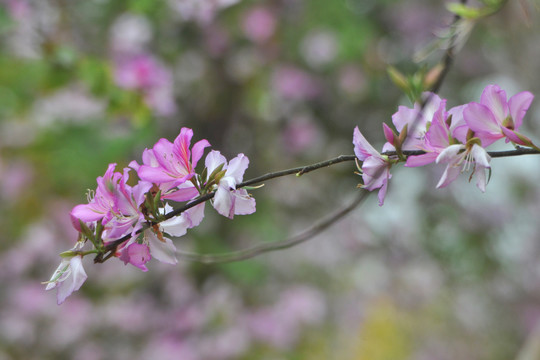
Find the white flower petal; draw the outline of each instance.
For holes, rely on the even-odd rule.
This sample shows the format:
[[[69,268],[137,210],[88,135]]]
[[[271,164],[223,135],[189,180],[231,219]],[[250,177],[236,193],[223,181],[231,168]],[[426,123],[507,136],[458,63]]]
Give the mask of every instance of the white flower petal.
[[[205,165],[207,169],[209,176],[219,165],[224,164],[224,169],[228,168],[227,167],[227,160],[219,151],[213,150],[206,156],[205,161]]]
[[[233,210],[235,215],[246,215],[254,213],[256,210],[256,203],[255,199],[251,197],[245,189],[240,189],[232,192],[233,199],[234,203],[233,206]]]
[[[465,146],[461,144],[455,144],[449,146],[442,151],[438,156],[436,160],[436,163],[454,163],[458,162],[461,156],[458,156],[459,152],[464,149],[465,149]]]
[[[226,176],[234,178],[235,182],[238,183],[242,182],[243,177],[244,173],[249,165],[249,159],[245,155],[241,153],[234,158],[229,161],[229,165],[227,169]]]
[[[146,238],[149,242],[150,253],[153,257],[159,261],[170,264],[177,264],[177,260],[175,255],[176,249],[171,239],[164,237],[165,242],[161,241],[154,232],[150,230],[146,230],[145,233]]]
[[[232,194],[227,185],[224,184],[222,185],[223,180],[219,185],[214,197],[213,205],[217,212],[222,215],[228,217],[232,219],[235,213],[232,211],[233,205]]]
[[[486,168],[490,167],[489,161],[490,163],[491,158],[484,148],[476,144],[472,146],[471,154],[475,162],[480,165]]]

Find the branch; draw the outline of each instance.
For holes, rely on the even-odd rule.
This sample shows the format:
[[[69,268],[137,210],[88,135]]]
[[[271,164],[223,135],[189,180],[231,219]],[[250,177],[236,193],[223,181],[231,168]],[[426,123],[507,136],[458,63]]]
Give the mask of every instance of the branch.
[[[351,161],[357,159],[355,155],[341,155],[335,158],[305,166],[298,167],[280,171],[268,173],[264,175],[248,180],[238,184],[237,188],[241,188],[252,185],[260,184],[267,180],[290,175],[294,175],[299,176],[319,169],[328,167],[342,162]],[[179,215],[185,211],[190,209],[197,205],[212,199],[216,192],[212,192],[201,196],[191,202],[164,215],[162,220],[144,226],[135,234],[139,234],[153,225],[159,224],[160,222]],[[534,154],[540,154],[540,151],[528,148],[518,147],[514,150],[502,151],[492,151],[487,153],[493,158],[507,157]],[[98,254],[93,261],[99,264],[108,258],[103,256],[109,252],[114,253],[119,245],[131,238],[131,234],[105,244],[104,253]],[[407,156],[424,154],[426,152],[419,150],[405,150],[401,152]],[[390,156],[398,155],[395,151],[382,153],[383,155]],[[331,224],[327,224],[323,229],[329,226]],[[313,231],[313,228],[306,232]]]
[[[301,233],[286,240],[269,243],[260,244],[243,250],[219,254],[199,254],[187,252],[176,252],[180,257],[186,260],[198,262],[206,264],[225,263],[249,259],[264,253],[268,252],[292,247],[308,240],[319,234],[332,225],[343,218],[362,203],[370,193],[364,190],[357,195],[355,200],[332,215],[327,218],[320,220],[311,227]]]

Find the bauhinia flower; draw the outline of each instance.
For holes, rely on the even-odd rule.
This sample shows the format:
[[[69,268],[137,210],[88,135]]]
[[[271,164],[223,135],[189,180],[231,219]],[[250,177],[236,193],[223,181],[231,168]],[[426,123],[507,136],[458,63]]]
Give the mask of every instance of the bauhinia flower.
[[[88,204],[81,204],[74,207],[70,214],[73,225],[78,231],[81,231],[81,227],[79,221],[86,223],[91,223],[95,221],[102,221],[102,223],[107,223],[113,216],[112,212],[117,201],[116,197],[118,193],[116,190],[122,174],[114,171],[117,164],[111,163],[109,166],[103,177],[97,177],[97,183],[98,185],[94,195],[89,194]]]
[[[484,148],[480,146],[478,138],[473,138],[465,144],[457,144],[451,145],[441,152],[435,162],[448,164],[436,188],[446,187],[459,176],[460,173],[468,171],[472,169],[471,178],[473,174],[476,176],[476,186],[483,192],[485,192],[487,182],[485,170],[490,168],[490,163],[491,158]]]
[[[354,128],[353,140],[355,155],[362,163],[361,169],[363,183],[360,187],[370,191],[376,189],[380,189],[378,194],[379,204],[381,207],[384,203],[384,199],[387,191],[388,181],[391,177],[390,171],[391,163],[388,157],[379,153],[365,138],[357,127]]]
[[[428,131],[426,133],[423,142],[419,145],[419,149],[425,151],[425,154],[408,156],[405,166],[410,167],[414,167],[426,165],[430,163],[435,162],[440,153],[446,149],[450,145],[450,141],[452,137],[449,124],[447,122],[447,114],[445,109],[446,101],[444,100],[439,102],[439,107],[435,112]]]
[[[198,195],[197,189],[186,182],[192,179],[195,174],[195,167],[202,156],[206,147],[210,146],[209,142],[203,139],[194,144],[190,151],[190,146],[193,135],[193,130],[186,128],[182,128],[180,133],[173,143],[165,139],[160,139],[151,150],[146,150],[143,156],[143,165],[138,166],[134,161],[130,165],[136,169],[138,174],[141,179],[158,185],[163,191],[162,198],[177,201],[187,201]]]
[[[242,182],[244,173],[249,164],[249,160],[243,153],[234,158],[227,164],[226,158],[217,151],[212,151],[206,156],[205,163],[208,175],[214,173],[216,169],[221,166],[224,173],[220,172],[218,179],[207,179],[210,181],[217,180],[217,184],[213,185],[216,192],[212,204],[218,213],[231,219],[236,215],[246,215],[256,212],[256,203],[255,199],[251,197],[245,189],[236,189],[237,185]]]
[[[421,148],[423,144],[425,135],[428,127],[431,122],[435,112],[440,108],[441,98],[436,94],[429,92],[424,92],[423,97],[427,103],[422,107],[419,103],[415,103],[413,108],[409,108],[405,106],[399,106],[397,111],[392,117],[392,121],[398,132],[401,133],[406,126],[408,134],[401,147],[402,150],[417,150]],[[386,145],[384,146],[383,151],[393,150]]]
[[[475,132],[475,136],[481,139],[482,146],[486,147],[491,144],[500,139],[506,137],[506,142],[511,141],[517,144],[528,146],[533,146],[531,140],[517,132],[521,125],[524,117],[534,98],[530,92],[525,91],[512,96],[507,102],[507,97],[506,92],[496,85],[488,85],[482,93],[480,103],[473,102],[467,105],[463,111],[463,115],[466,123],[471,130]]]
[[[82,285],[87,279],[87,275],[82,264],[82,256],[79,252],[85,243],[79,241],[72,249],[61,254],[62,260],[60,264],[53,274],[50,280],[47,283],[46,290],[57,289],[57,301],[58,305],[62,304],[68,296],[69,296],[75,291],[79,290]]]
[[[120,260],[124,261],[124,265],[129,263],[136,267],[140,268],[144,272],[149,271],[145,264],[151,259],[149,247],[145,244],[136,243],[132,243],[123,249],[119,258]]]
[[[145,196],[152,186],[150,182],[141,181],[132,187],[126,184],[129,178],[129,169],[126,168],[122,177],[116,190],[116,203],[112,211],[113,216],[109,222],[105,224],[104,240],[110,240],[119,238],[129,233],[133,235],[142,227],[145,217],[140,208],[145,200]]]

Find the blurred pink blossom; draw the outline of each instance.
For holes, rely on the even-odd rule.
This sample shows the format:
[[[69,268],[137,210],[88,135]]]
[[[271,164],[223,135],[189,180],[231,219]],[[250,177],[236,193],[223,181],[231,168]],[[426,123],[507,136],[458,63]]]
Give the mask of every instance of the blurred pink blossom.
[[[340,90],[349,95],[354,95],[360,93],[365,89],[366,85],[366,77],[359,67],[353,65],[347,65],[340,68],[338,82]]]
[[[193,344],[183,339],[170,336],[160,336],[158,335],[150,341],[145,348],[140,358],[143,359],[177,360],[202,360]]]
[[[30,8],[27,0],[5,0],[1,2],[5,3],[5,4],[10,16],[14,19],[19,20],[24,20],[30,13]]]
[[[26,187],[29,186],[34,174],[32,167],[26,162],[19,161],[11,163],[5,165],[0,162],[0,174],[2,175],[0,178],[0,198],[9,202],[14,202],[23,192]]]
[[[294,116],[287,125],[282,134],[282,138],[285,146],[288,152],[295,154],[315,148],[319,148],[321,144],[321,131],[309,116]]]
[[[262,6],[258,6],[246,12],[243,19],[242,24],[243,31],[246,36],[247,37],[254,42],[258,43],[262,43],[268,40],[274,34],[276,26],[276,19],[274,14],[268,9]]]
[[[293,66],[286,65],[280,67],[274,72],[273,81],[273,87],[279,95],[285,98],[296,100],[306,100],[315,98],[320,94],[321,90],[317,81],[311,75],[300,69]]]
[[[306,286],[299,286],[290,288],[282,293],[279,300],[272,307],[257,309],[247,317],[248,326],[251,331],[254,338],[272,345],[278,348],[285,349],[292,347],[297,340],[300,334],[302,326],[315,324],[323,320],[326,311],[324,299],[320,293],[314,289]]]
[[[166,116],[171,115],[176,111],[176,106],[174,101],[173,84],[173,78],[171,72],[159,61],[154,57],[148,54],[142,54],[134,56],[120,59],[116,62],[114,78],[118,86],[127,89],[140,91],[144,94],[147,104],[155,110],[160,115]]]

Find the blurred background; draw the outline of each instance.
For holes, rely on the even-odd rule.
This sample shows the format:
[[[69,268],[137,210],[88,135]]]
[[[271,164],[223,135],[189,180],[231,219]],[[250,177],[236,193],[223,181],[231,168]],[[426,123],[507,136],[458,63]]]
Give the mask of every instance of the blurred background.
[[[414,54],[444,34],[453,17],[442,1],[418,0],[124,0],[0,0],[0,359],[121,359],[242,360],[515,359],[540,321],[540,186],[540,162],[536,156],[492,160],[493,175],[484,195],[464,176],[446,189],[434,190],[444,167],[395,168],[384,208],[373,195],[345,219],[303,245],[237,263],[206,265],[181,260],[177,267],[152,261],[146,274],[115,259],[94,266],[90,257],[83,259],[89,280],[60,307],[53,291],[45,292],[41,281],[47,281],[59,262],[59,253],[72,247],[77,237],[67,215],[73,206],[86,201],[86,192],[112,161],[123,167],[162,137],[173,140],[183,126],[194,128],[194,140],[205,138],[230,159],[242,151],[252,161],[244,179],[352,153],[352,130],[356,125],[378,149],[383,144],[382,121],[389,123],[399,104],[411,105],[385,72],[389,64],[410,75],[423,65],[434,66],[443,54],[438,50],[421,64],[412,62]],[[344,205],[358,190],[354,163],[344,163],[300,177],[279,178],[252,192],[257,200],[257,213],[231,221],[207,211],[203,224],[175,242],[178,250],[202,253],[223,253],[270,241],[281,241]],[[484,85],[497,83],[511,95],[524,89],[540,95],[540,47],[538,2],[511,1],[498,13],[479,22],[461,50],[440,92],[451,106],[478,100]],[[525,133],[537,142],[540,137],[540,107],[536,99],[525,120]]]

